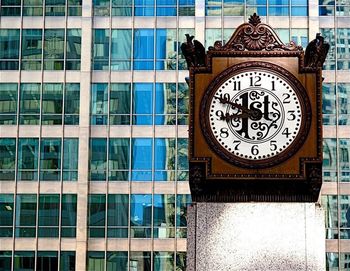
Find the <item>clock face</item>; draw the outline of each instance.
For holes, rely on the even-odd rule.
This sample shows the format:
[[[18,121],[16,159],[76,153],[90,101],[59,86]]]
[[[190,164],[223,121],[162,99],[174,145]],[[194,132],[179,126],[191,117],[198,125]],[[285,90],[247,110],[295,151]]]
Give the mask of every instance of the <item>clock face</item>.
[[[271,64],[267,65],[277,69],[272,69],[256,63],[244,68],[233,67],[229,73],[225,72],[218,76],[218,80],[214,80],[215,84],[210,86],[204,103],[205,113],[204,129],[212,146],[222,156],[231,162],[237,162],[242,165],[250,166],[255,165],[267,166],[281,162],[290,156],[292,146],[297,147],[303,142],[302,133],[308,125],[309,106],[304,89],[300,84],[296,84],[297,80],[294,76],[285,70]]]

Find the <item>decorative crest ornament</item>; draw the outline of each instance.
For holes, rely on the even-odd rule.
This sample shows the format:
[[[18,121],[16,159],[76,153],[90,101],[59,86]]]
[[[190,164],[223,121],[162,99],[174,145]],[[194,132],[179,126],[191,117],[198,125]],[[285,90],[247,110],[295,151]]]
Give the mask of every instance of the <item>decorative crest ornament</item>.
[[[298,46],[293,42],[287,44],[283,44],[282,42],[274,31],[269,25],[262,23],[260,18],[255,12],[249,19],[249,23],[245,23],[240,25],[228,42],[224,45],[222,45],[221,41],[216,41],[213,47],[209,47],[209,51],[301,51],[304,49],[300,46]]]

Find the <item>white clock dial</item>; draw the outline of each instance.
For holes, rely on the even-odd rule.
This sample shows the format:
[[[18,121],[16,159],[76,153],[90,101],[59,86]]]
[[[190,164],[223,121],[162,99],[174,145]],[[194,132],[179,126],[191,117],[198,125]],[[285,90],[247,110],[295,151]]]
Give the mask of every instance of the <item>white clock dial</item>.
[[[266,69],[252,68],[252,69],[238,71],[217,86],[211,95],[207,104],[208,108],[208,124],[214,138],[221,147],[234,156],[249,160],[260,160],[273,158],[287,149],[296,139],[301,129],[303,120],[301,98],[296,89],[282,76],[275,72],[270,71]]]

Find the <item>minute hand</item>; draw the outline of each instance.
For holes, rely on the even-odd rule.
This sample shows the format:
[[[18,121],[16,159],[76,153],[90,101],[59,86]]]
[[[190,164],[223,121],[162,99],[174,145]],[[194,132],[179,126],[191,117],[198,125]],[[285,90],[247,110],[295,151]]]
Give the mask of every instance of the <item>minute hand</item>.
[[[230,101],[220,97],[214,96],[216,98],[220,101],[220,103],[224,104],[228,104],[249,114],[253,113],[252,112],[252,110],[250,110],[247,108],[241,105]]]

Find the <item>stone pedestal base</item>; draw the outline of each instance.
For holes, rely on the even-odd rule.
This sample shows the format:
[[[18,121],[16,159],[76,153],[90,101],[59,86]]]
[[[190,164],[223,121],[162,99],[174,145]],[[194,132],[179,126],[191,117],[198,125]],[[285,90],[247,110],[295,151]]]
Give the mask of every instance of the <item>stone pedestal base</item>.
[[[325,270],[325,240],[324,211],[314,203],[195,203],[190,208],[188,214],[187,265],[187,271],[198,271],[265,270],[288,271],[305,270],[320,271]]]

